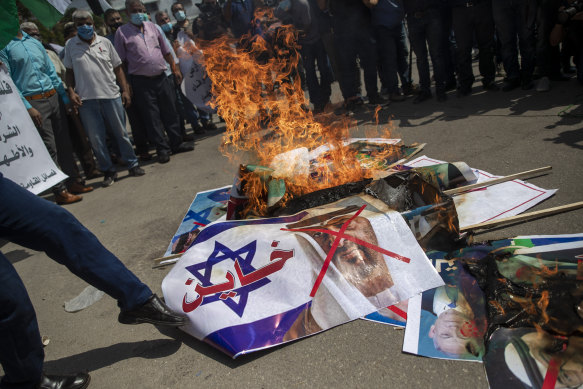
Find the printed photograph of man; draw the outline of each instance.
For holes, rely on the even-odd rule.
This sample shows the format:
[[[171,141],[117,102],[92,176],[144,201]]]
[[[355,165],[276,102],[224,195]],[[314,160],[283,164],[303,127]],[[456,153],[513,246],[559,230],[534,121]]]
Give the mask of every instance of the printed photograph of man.
[[[522,328],[512,329],[502,328],[495,331],[490,339],[488,353],[485,358],[487,376],[492,388],[524,388],[541,389],[545,381],[550,379],[548,371],[551,363],[558,367],[556,382],[551,387],[558,388],[583,388],[583,338],[574,336],[566,337],[555,337],[546,332],[532,328]]]

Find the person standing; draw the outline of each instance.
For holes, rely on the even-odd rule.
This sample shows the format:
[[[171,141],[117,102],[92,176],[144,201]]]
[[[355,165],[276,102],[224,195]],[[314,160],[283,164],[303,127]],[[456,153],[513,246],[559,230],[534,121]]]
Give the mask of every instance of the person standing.
[[[168,63],[177,84],[182,83],[182,75],[175,63],[171,53],[172,48],[168,46],[158,27],[153,23],[146,21],[147,17],[143,3],[138,0],[126,0],[126,11],[131,21],[117,29],[115,37],[115,48],[121,60],[126,64],[136,104],[144,120],[149,140],[156,145],[159,163],[167,163],[170,159],[170,153],[174,154],[194,150],[193,145],[183,142],[178,121],[178,116],[174,102],[174,87],[165,72]],[[163,130],[164,128],[169,139],[169,144],[164,137]]]
[[[57,76],[55,68],[40,41],[30,36],[25,32],[19,31],[17,35],[5,48],[0,51],[0,61],[6,65],[13,80],[20,93],[22,100],[46,147],[52,159],[69,178],[66,186],[62,181],[52,188],[55,197],[55,201],[59,204],[71,204],[82,200],[82,197],[71,192],[83,193],[91,191],[93,187],[85,186],[81,181],[73,155],[67,124],[63,119],[65,114],[59,102],[60,95],[69,112],[73,112],[69,100],[61,79]]]
[[[66,45],[65,66],[67,70],[67,79],[68,91],[70,99],[78,110],[85,129],[87,130],[89,138],[101,170],[105,174],[103,186],[110,186],[117,177],[117,171],[110,158],[106,142],[106,130],[117,148],[121,160],[127,164],[130,176],[141,176],[146,173],[140,167],[127,133],[125,114],[123,107],[131,104],[130,90],[123,71],[120,59],[112,44],[108,39],[95,34],[93,27],[93,18],[88,11],[78,10],[73,13],[73,20],[78,32],[77,36],[69,40]],[[122,91],[120,96],[120,89],[117,83],[121,85]]]

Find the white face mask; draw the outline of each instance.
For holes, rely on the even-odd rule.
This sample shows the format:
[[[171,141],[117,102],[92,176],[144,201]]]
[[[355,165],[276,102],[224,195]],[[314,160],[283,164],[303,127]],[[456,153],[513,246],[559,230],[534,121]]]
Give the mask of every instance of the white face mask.
[[[175,19],[179,22],[181,22],[185,20],[186,18],[185,12],[182,10],[180,10],[175,13],[174,14]]]

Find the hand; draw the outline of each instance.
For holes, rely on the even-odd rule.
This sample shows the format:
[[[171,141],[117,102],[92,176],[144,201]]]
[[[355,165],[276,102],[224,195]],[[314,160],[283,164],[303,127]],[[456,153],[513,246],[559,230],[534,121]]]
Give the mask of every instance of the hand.
[[[179,69],[177,68],[176,67],[173,73],[175,78],[175,81],[176,85],[180,85],[182,82],[183,78],[181,73]]]
[[[131,99],[129,91],[124,91],[123,93],[122,91],[121,97],[123,106],[127,108],[131,105]]]
[[[42,125],[42,116],[38,110],[37,110],[33,107],[32,107],[28,109],[28,112],[33,122],[37,128],[40,128]]]
[[[73,112],[73,109],[76,115],[78,112],[78,107],[83,105],[79,95],[74,91],[73,90],[69,90],[69,97],[71,101],[71,104],[67,106],[67,113],[69,114]]]

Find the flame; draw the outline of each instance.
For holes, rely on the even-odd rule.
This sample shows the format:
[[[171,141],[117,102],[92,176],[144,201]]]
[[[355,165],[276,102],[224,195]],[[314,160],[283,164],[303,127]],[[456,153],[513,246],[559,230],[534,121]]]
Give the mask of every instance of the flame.
[[[550,322],[550,318],[546,310],[549,304],[549,292],[545,289],[541,294],[541,298],[537,301],[537,305],[541,312],[542,319],[545,324]]]
[[[297,33],[292,26],[282,25],[274,18],[271,9],[257,9],[254,24],[263,32],[259,35],[246,35],[237,42],[225,36],[209,42],[198,42],[204,54],[204,63],[208,76],[212,82],[213,105],[226,124],[226,131],[219,150],[234,163],[250,163],[269,167],[275,156],[303,147],[312,150],[324,144],[330,145],[332,150],[319,160],[308,162],[311,166],[317,165],[317,178],[310,174],[294,174],[287,176],[279,176],[274,171],[272,177],[285,179],[286,189],[286,198],[372,177],[373,173],[396,148],[388,147],[375,154],[363,164],[357,159],[357,150],[344,145],[342,141],[348,138],[351,123],[345,118],[318,116],[318,121],[307,108],[309,104],[301,87],[297,66],[300,58],[297,41]],[[242,179],[246,182],[245,191],[254,210],[263,207],[268,181],[247,173]],[[390,137],[390,128],[377,136]],[[375,113],[378,122],[378,108]]]

